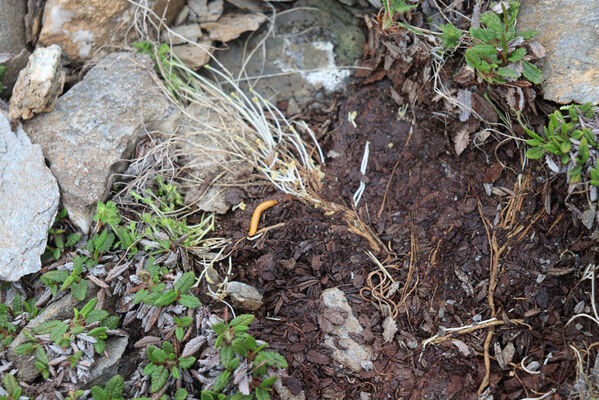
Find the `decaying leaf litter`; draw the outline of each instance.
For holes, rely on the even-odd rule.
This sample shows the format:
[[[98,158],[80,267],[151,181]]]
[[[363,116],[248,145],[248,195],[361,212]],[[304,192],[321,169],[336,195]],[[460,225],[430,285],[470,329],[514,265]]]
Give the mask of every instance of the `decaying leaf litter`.
[[[301,115],[306,123],[289,120],[257,93],[233,91],[234,96],[173,59],[157,59],[165,77],[174,68],[178,76],[193,79],[194,85],[164,86],[177,94],[176,104],[206,106],[210,115],[200,120],[191,115],[196,135],[226,128],[231,135],[204,135],[227,150],[216,154],[212,145],[199,146],[189,137],[148,136],[137,148],[139,158],[128,171],[133,178],[112,197],[124,218],[138,222],[140,213],[149,211],[158,216],[187,216],[188,226],[215,227],[192,246],[182,246],[190,232],[173,233],[174,244],[154,260],[176,271],[169,281],[172,286],[184,271],[194,270],[200,278],[193,292],[209,307],[187,313],[200,322],[184,335],[190,346],[195,335],[212,344],[215,339],[207,324],[232,313],[226,297],[226,283],[234,279],[257,287],[265,299],[249,331],[286,357],[289,367],[281,382],[296,396],[303,390],[306,398],[359,398],[363,392],[374,398],[548,398],[566,398],[583,389],[585,364],[594,365],[593,337],[598,317],[585,278],[594,280],[593,258],[593,238],[564,208],[566,186],[536,178],[548,176],[536,163],[522,170],[524,146],[516,140],[524,132],[508,118],[503,99],[516,94],[488,87],[491,104],[477,88],[459,89],[451,78],[462,59],[439,63],[429,50],[439,41],[400,27],[391,33],[379,32],[374,18],[365,18],[370,35],[364,63],[374,68],[351,88],[347,97],[335,99],[334,116],[325,111]],[[119,295],[117,310],[124,318],[121,329],[129,335],[134,349],[172,339],[177,305],[155,308],[129,304],[148,261],[145,254],[128,258],[129,247],[119,254],[101,256],[105,271],[87,274],[101,289],[98,299]],[[340,287],[364,330],[353,340],[373,347],[372,367],[353,372],[332,361],[331,349],[323,345],[322,332],[326,330],[320,296],[325,288]],[[157,191],[157,175],[186,189],[200,186],[199,199],[210,187],[235,188],[238,209],[217,218],[194,213],[191,206],[164,208],[146,189]],[[144,352],[138,352],[120,368],[132,397],[146,392],[149,379],[142,374]],[[252,211],[262,202],[274,199],[279,203],[265,212],[258,238],[247,239]],[[202,367],[182,380],[206,383],[215,378],[213,353],[205,352]],[[521,92],[526,120],[540,120],[537,109],[550,108],[532,94]],[[214,177],[196,176],[193,162],[211,156],[223,169]],[[57,388],[52,382],[23,386],[29,394]],[[44,272],[70,265],[68,258],[46,265]],[[468,4],[444,11],[450,15],[472,12]],[[417,26],[418,11],[401,18]],[[226,75],[213,70],[218,79],[236,88]],[[160,247],[160,236],[140,244]],[[44,286],[34,282],[41,299]]]

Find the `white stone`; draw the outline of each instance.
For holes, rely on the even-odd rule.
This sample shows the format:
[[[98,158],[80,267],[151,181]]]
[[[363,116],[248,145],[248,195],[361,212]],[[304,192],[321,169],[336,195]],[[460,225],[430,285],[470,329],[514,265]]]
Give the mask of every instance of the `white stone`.
[[[51,111],[63,89],[65,80],[65,74],[61,67],[61,48],[55,44],[46,48],[41,47],[36,49],[29,59],[27,67],[20,71],[10,102],[9,117],[12,119],[20,118],[25,119],[29,119],[33,117],[34,113],[47,112]]]
[[[48,232],[53,223],[58,209],[59,193],[56,180],[45,164],[41,148],[37,145],[33,145],[20,124],[12,131],[8,117],[4,112],[0,111],[0,276],[0,280],[9,281],[16,281],[25,275],[39,271],[41,267],[41,256],[45,250]]]

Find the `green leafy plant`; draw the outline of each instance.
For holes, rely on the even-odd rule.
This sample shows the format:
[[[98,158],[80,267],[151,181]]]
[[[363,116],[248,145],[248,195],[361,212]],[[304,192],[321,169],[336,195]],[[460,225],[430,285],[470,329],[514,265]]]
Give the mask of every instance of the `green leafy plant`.
[[[136,244],[142,237],[137,231],[137,224],[132,221],[127,226],[121,226],[117,225],[122,221],[116,208],[116,204],[111,201],[106,202],[108,203],[98,202],[97,209],[94,219],[110,227],[118,239],[117,244],[121,250],[127,250],[130,257],[135,255],[138,251]]]
[[[83,264],[90,259],[85,256],[78,256],[73,259],[73,269],[71,273],[61,270],[54,270],[44,273],[40,278],[41,282],[50,288],[53,295],[56,295],[58,288],[59,283],[60,285],[60,290],[65,290],[70,288],[71,294],[78,300],[82,301],[86,298],[88,286],[88,281],[82,278]]]
[[[16,294],[10,306],[5,304],[0,304],[0,350],[9,346],[16,336],[19,323],[17,317],[27,315],[23,320],[24,323],[34,318],[37,314],[38,310],[35,306],[36,299],[32,298],[26,301],[22,301],[21,296]]]
[[[7,395],[0,396],[0,400],[19,400],[22,393],[22,389],[16,379],[12,374],[6,373],[2,381],[2,386]]]
[[[146,227],[144,232],[144,236],[158,244],[158,248],[153,249],[147,246],[145,250],[151,250],[153,254],[169,251],[174,243],[186,249],[200,244],[205,235],[214,229],[214,215],[209,215],[202,219],[201,222],[195,225],[188,225],[185,218],[178,220],[171,217],[170,215],[178,210],[183,204],[183,198],[175,185],[165,183],[161,176],[157,176],[156,179],[158,186],[157,194],[148,188],[143,196],[132,191],[129,193],[137,200],[148,206],[152,212],[142,214],[142,220]],[[164,238],[163,232],[168,235],[168,239]]]
[[[565,106],[550,115],[548,125],[543,128],[543,134],[539,134],[523,125],[524,129],[530,138],[526,141],[529,147],[526,153],[528,159],[537,159],[546,156],[548,166],[554,173],[563,173],[567,171],[569,183],[579,183],[587,180],[592,186],[599,187],[599,145],[596,135],[591,127],[596,114],[591,103],[580,106],[576,105]]]
[[[523,77],[534,84],[539,84],[542,80],[542,71],[529,61],[525,59],[527,52],[523,46],[525,41],[530,39],[538,32],[534,31],[515,32],[516,20],[520,5],[519,1],[509,0],[494,5],[501,5],[501,14],[491,11],[481,14],[481,27],[477,28],[470,27],[470,35],[475,44],[466,51],[465,58],[468,65],[477,71],[479,76],[488,82],[502,84],[507,83],[508,79],[515,80]],[[522,41],[515,40],[522,37]]]
[[[115,316],[109,316],[107,311],[94,309],[98,302],[97,298],[93,298],[86,303],[80,310],[74,309],[74,315],[72,319],[66,321],[51,320],[32,328],[31,333],[26,330],[22,331],[28,341],[16,347],[17,354],[30,354],[35,351],[36,360],[35,365],[46,379],[48,376],[48,356],[44,349],[44,344],[32,334],[38,335],[49,335],[50,341],[64,349],[71,345],[72,340],[76,335],[84,333],[89,337],[94,338],[95,342],[93,346],[97,354],[103,353],[106,347],[107,330],[114,329],[118,326],[119,318]],[[82,354],[80,350],[67,358],[73,368],[76,365]]]
[[[49,238],[45,253],[42,257],[43,260],[47,260],[51,258],[58,260],[65,249],[75,246],[81,238],[81,234],[77,233],[71,233],[65,236],[67,230],[59,226],[66,217],[67,217],[68,213],[66,209],[62,209],[55,218],[54,225],[55,226],[48,231]]]
[[[462,36],[462,32],[458,29],[451,23],[448,23],[440,26],[442,33],[440,37],[442,41],[442,47],[445,49],[453,49],[457,47]]]
[[[148,346],[146,350],[146,354],[149,361],[143,371],[143,375],[151,377],[151,384],[150,389],[151,393],[155,393],[164,387],[170,377],[175,379],[179,379],[181,370],[188,369],[194,364],[196,360],[194,356],[186,357],[178,357],[174,350],[173,345],[169,342],[164,342],[161,349],[154,346]]]
[[[106,384],[103,388],[96,385],[92,387],[90,391],[92,396],[93,400],[123,400],[124,380],[120,375],[116,375],[111,378]]]
[[[189,294],[195,282],[196,278],[194,272],[186,272],[179,277],[175,283],[173,289],[166,290],[166,284],[159,280],[155,281],[151,274],[142,274],[141,278],[145,285],[141,289],[137,291],[134,297],[134,303],[137,304],[143,302],[146,304],[159,307],[165,306],[177,302],[185,307],[192,308],[196,308],[202,305],[201,301],[195,296]]]
[[[184,316],[180,318],[176,316],[173,318],[176,325],[175,332],[175,337],[180,341],[184,338],[185,334],[185,328],[191,325],[193,321],[193,318],[188,316]]]
[[[383,5],[382,14],[382,18],[379,12],[379,24],[384,32],[392,28],[396,25],[396,16],[403,13],[407,12],[414,8],[418,7],[418,4],[407,4],[405,0],[382,0]]]
[[[119,375],[115,375],[108,381],[104,387],[96,385],[91,388],[90,392],[93,400],[124,400],[123,394],[124,388],[124,379]],[[180,388],[175,393],[174,400],[186,400],[188,395],[187,389]],[[158,399],[161,400],[167,400],[170,398],[165,394]],[[143,398],[135,398],[132,400],[153,400],[150,398],[141,397]]]
[[[34,353],[35,357],[34,366],[39,370],[42,375],[43,379],[48,379],[50,374],[48,368],[49,359],[42,342],[37,338],[32,335],[26,330],[22,330],[23,334],[28,341],[20,345],[15,349],[16,354],[23,355],[28,355]]]
[[[270,399],[271,386],[276,382],[277,376],[266,377],[268,367],[286,368],[288,364],[285,358],[278,353],[263,350],[269,345],[267,343],[259,345],[254,337],[246,332],[254,318],[252,314],[244,314],[236,317],[228,323],[222,322],[216,324],[211,327],[218,336],[214,346],[220,350],[220,356],[221,364],[225,370],[216,379],[211,390],[202,390],[201,400],[215,400],[228,399],[233,400],[252,399],[263,400]],[[239,392],[229,397],[221,392],[227,387],[233,372],[240,364],[242,357],[252,366],[251,375],[250,394],[243,394]]]

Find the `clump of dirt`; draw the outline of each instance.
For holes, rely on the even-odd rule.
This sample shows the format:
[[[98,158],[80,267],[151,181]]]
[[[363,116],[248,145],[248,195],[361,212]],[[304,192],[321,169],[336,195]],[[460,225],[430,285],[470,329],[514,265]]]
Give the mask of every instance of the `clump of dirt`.
[[[253,242],[242,240],[233,248],[235,278],[254,285],[264,292],[265,306],[253,328],[256,334],[286,356],[290,363],[288,384],[293,391],[305,390],[307,398],[358,398],[360,391],[371,393],[374,398],[477,398],[477,390],[486,373],[483,358],[486,333],[494,331],[490,356],[511,344],[516,350],[502,370],[495,361],[490,361],[490,392],[502,398],[514,399],[556,389],[565,397],[574,378],[575,361],[566,344],[584,342],[584,332],[596,332],[588,322],[563,328],[578,303],[587,299],[583,286],[575,286],[581,266],[593,261],[589,248],[573,255],[564,251],[580,245],[583,232],[568,215],[560,214],[560,199],[556,195],[551,215],[547,215],[538,194],[544,187],[529,177],[533,170],[521,171],[519,151],[513,143],[499,147],[494,142],[456,157],[446,131],[446,122],[428,106],[417,106],[408,113],[416,118],[405,120],[397,119],[397,108],[390,96],[391,84],[388,80],[358,88],[340,105],[333,132],[326,138],[327,163],[322,195],[325,199],[352,207],[352,197],[362,179],[367,185],[356,211],[373,228],[387,248],[376,255],[385,265],[396,266],[387,270],[401,285],[388,304],[396,306],[398,332],[393,341],[386,344],[382,338],[384,314],[367,283],[377,286],[376,266],[365,254],[371,250],[367,241],[349,232],[340,216],[325,217],[320,210],[290,199],[267,211],[265,225],[285,224]],[[376,356],[373,370],[354,374],[333,364],[318,324],[321,291],[332,286],[343,289],[356,316],[365,329],[361,341],[372,345]],[[498,325],[462,334],[442,330],[489,320],[493,314],[487,300],[492,252],[490,245],[506,246],[499,259],[494,304]],[[220,232],[242,238],[247,232],[251,207],[243,212],[237,212],[221,221]],[[541,367],[533,374],[526,373],[518,363],[524,359],[527,365],[536,360]],[[359,171],[367,141],[370,153],[365,177]],[[250,207],[273,195],[248,193]],[[423,340],[448,333],[446,340],[423,348]],[[357,112],[354,128],[346,115]],[[495,188],[490,196],[485,192],[484,184]],[[501,224],[509,216],[510,224]]]

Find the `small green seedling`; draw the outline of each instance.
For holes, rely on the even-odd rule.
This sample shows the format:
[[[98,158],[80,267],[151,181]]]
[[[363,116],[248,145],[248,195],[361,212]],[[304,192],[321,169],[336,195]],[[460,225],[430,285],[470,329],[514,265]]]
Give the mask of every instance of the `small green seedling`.
[[[22,389],[16,379],[12,374],[6,373],[2,381],[2,386],[7,395],[0,396],[0,400],[19,400],[22,393]]]
[[[174,321],[176,325],[175,332],[175,337],[180,341],[184,338],[185,334],[185,328],[191,325],[193,321],[193,318],[188,316],[184,316],[180,318],[176,316],[175,315],[174,320]]]
[[[49,237],[45,252],[41,259],[46,260],[52,258],[57,261],[65,249],[75,246],[81,238],[81,234],[77,233],[70,233],[65,238],[66,230],[57,226],[59,224],[67,217],[68,213],[66,209],[62,209],[57,215],[53,224],[57,227],[52,228],[48,231]]]
[[[0,350],[7,348],[17,335],[17,326],[14,322],[15,318],[22,314],[27,313],[26,319],[28,321],[37,316],[38,310],[35,306],[36,299],[32,298],[26,301],[22,301],[21,296],[16,294],[10,306],[4,304],[0,304]]]
[[[442,47],[447,50],[453,49],[457,47],[462,36],[462,32],[458,29],[451,23],[448,23],[440,26],[442,32],[441,36],[442,43]]]
[[[507,79],[517,80],[522,76],[534,85],[542,82],[542,73],[540,69],[525,59],[527,52],[522,43],[516,46],[514,39],[520,37],[525,41],[530,39],[538,32],[532,31],[516,32],[515,26],[520,3],[514,0],[500,2],[503,11],[500,15],[490,11],[481,15],[481,28],[470,28],[470,36],[476,43],[465,52],[465,58],[468,65],[477,71],[478,75],[489,83],[496,83],[503,84],[508,83]]]
[[[173,345],[169,342],[164,342],[161,349],[154,346],[147,346],[146,353],[149,363],[144,367],[143,374],[146,376],[151,376],[151,381],[150,392],[154,393],[160,390],[166,385],[169,378],[179,379],[181,371],[189,368],[194,364],[196,360],[194,356],[186,357],[178,357],[175,353]]]
[[[39,370],[41,374],[44,379],[48,379],[50,375],[48,368],[49,359],[43,345],[40,340],[36,338],[30,333],[25,329],[21,331],[28,341],[20,345],[15,349],[16,354],[23,355],[28,355],[34,353],[35,357],[34,366]]]
[[[119,318],[115,316],[109,316],[108,312],[104,310],[96,310],[97,298],[90,299],[80,310],[75,308],[73,318],[67,322],[55,320],[50,320],[31,329],[32,333],[25,330],[22,331],[28,341],[16,347],[15,353],[25,355],[35,352],[36,361],[35,365],[46,380],[48,376],[48,357],[44,349],[44,344],[32,334],[38,335],[49,335],[50,340],[64,349],[71,345],[71,342],[76,335],[83,333],[87,336],[95,339],[94,348],[97,354],[101,354],[106,348],[107,330],[117,328],[119,322]],[[68,357],[71,367],[75,366],[81,357],[82,353],[80,351]]]
[[[175,283],[174,288],[170,290],[166,290],[166,284],[159,280],[156,282],[152,277],[147,274],[142,274],[141,279],[145,282],[145,287],[141,288],[134,296],[134,303],[137,304],[143,302],[146,304],[158,307],[166,306],[176,302],[185,307],[192,308],[196,308],[202,305],[201,301],[195,296],[189,294],[194,284],[196,278],[194,272],[186,272],[180,276]]]
[[[50,288],[52,295],[56,295],[58,287],[61,283],[60,290],[65,290],[70,288],[71,294],[78,300],[82,301],[86,298],[88,286],[88,281],[82,278],[83,264],[90,259],[85,256],[78,256],[73,259],[73,270],[70,274],[68,271],[58,270],[49,271],[43,274],[40,278],[41,282]]]
[[[96,385],[91,388],[91,393],[93,400],[123,400],[124,380],[120,375],[116,375],[111,378],[106,384],[103,388]]]
[[[221,322],[212,326],[213,331],[218,334],[215,345],[220,351],[221,366],[226,370],[217,377],[211,390],[202,390],[201,400],[242,399],[250,399],[265,400],[270,399],[270,393],[277,378],[276,376],[266,377],[268,367],[276,366],[280,368],[286,368],[288,364],[286,360],[281,354],[264,350],[269,344],[258,345],[256,339],[246,332],[254,318],[252,314],[244,314],[236,317],[228,323]],[[252,380],[250,384],[250,395],[244,395],[239,392],[229,398],[221,392],[227,387],[233,372],[240,364],[242,358],[247,359],[248,365],[252,365]]]
[[[568,170],[568,183],[577,183],[588,180],[591,185],[599,187],[599,162],[593,163],[599,153],[599,144],[591,128],[583,120],[589,120],[594,118],[596,114],[591,103],[587,103],[581,106],[573,105],[562,107],[561,111],[557,110],[550,115],[548,125],[544,127],[542,136],[523,125],[526,132],[530,138],[526,141],[529,147],[526,153],[528,159],[539,159],[546,155],[551,156],[548,162],[552,162],[552,157],[559,161]],[[550,168],[556,173],[560,172],[559,165],[549,164]]]

